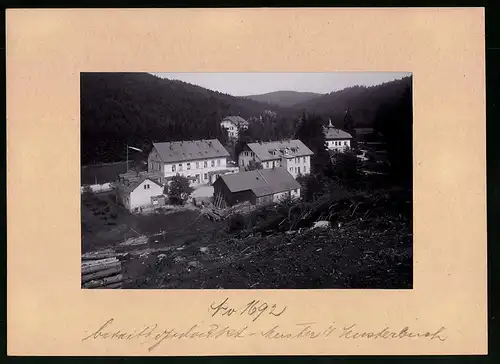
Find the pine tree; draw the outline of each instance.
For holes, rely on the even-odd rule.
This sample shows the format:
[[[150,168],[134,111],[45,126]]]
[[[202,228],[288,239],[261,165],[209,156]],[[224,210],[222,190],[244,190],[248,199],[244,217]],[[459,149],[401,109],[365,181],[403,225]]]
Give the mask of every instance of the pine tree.
[[[323,130],[323,120],[319,117],[314,115],[310,116],[304,113],[298,126],[295,136],[295,138],[300,139],[314,154],[311,158],[311,171],[315,174],[326,174],[331,167],[331,163],[329,154],[326,148],[325,138]]]

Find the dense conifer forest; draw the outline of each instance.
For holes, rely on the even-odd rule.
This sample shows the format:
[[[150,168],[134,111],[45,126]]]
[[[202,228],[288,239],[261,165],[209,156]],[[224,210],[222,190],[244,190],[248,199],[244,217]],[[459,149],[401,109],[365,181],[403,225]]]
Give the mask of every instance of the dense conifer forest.
[[[402,106],[394,106],[394,101],[402,98],[405,92],[411,92],[411,77],[371,87],[357,86],[319,96],[307,101],[297,103],[285,108],[272,104],[220,93],[180,81],[165,79],[146,73],[81,73],[81,159],[82,165],[121,161],[125,159],[126,143],[141,148],[148,154],[152,142],[197,139],[218,138],[223,144],[227,144],[227,135],[219,124],[224,116],[239,115],[250,121],[251,127],[242,137],[245,141],[288,138],[296,135],[296,129],[304,113],[313,113],[326,122],[330,119],[337,127],[343,127],[345,112],[348,108],[355,127],[378,126],[390,134],[389,130],[406,130],[410,124],[410,142],[411,138],[411,96],[408,120],[404,125],[395,125],[404,122],[399,116],[393,116],[392,110],[400,114],[405,112]],[[392,153],[398,153],[399,146]]]

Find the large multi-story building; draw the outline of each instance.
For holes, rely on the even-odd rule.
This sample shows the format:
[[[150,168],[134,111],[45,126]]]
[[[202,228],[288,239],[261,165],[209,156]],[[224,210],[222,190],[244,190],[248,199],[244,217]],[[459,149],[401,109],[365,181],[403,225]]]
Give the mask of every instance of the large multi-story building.
[[[263,169],[278,168],[284,168],[295,178],[300,175],[310,174],[310,157],[314,154],[301,140],[295,139],[289,140],[266,142],[261,142],[247,143],[238,156],[238,163],[241,168],[247,168],[253,162],[261,164]]]
[[[236,172],[238,168],[227,165],[228,152],[217,139],[211,139],[207,140],[181,141],[172,142],[154,143],[148,158],[148,172],[160,172],[164,178],[164,182],[168,182],[173,176],[180,175],[184,176],[190,179],[191,183],[195,185],[209,183],[213,183],[219,175]]]

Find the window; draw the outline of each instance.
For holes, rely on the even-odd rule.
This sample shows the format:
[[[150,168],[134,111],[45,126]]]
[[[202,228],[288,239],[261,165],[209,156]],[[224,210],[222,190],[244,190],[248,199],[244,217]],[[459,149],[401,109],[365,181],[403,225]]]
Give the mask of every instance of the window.
[[[244,162],[242,158],[240,161],[240,166],[243,166],[244,164]]]
[[[204,173],[204,180],[207,180],[208,178],[208,174],[206,173]]]
[[[213,160],[211,160],[211,167],[214,167],[215,165],[215,161]]]
[[[292,166],[291,168],[290,166],[289,171],[292,172],[293,170]]]
[[[298,167],[298,172],[300,175],[300,167]]]
[[[307,171],[307,167],[305,165],[304,167],[304,173],[308,172]]]
[[[207,167],[207,162],[205,159],[204,163],[204,167]]]
[[[266,162],[266,168],[269,168],[269,162]]]
[[[172,165],[172,172],[175,172],[176,170],[176,165]]]
[[[191,169],[191,165],[188,161],[187,166],[187,170],[190,170]]]
[[[196,169],[200,168],[199,167],[199,162],[196,162]]]
[[[220,166],[221,162],[221,160],[219,159],[217,159],[217,166]]]
[[[183,170],[183,166],[181,162],[179,165],[178,163],[179,171],[181,171]]]
[[[305,164],[306,160],[306,157],[303,157],[303,161]]]
[[[149,184],[145,184],[144,187],[144,189],[149,189],[150,187],[150,185]]]
[[[344,145],[347,145],[347,141],[344,141]]]

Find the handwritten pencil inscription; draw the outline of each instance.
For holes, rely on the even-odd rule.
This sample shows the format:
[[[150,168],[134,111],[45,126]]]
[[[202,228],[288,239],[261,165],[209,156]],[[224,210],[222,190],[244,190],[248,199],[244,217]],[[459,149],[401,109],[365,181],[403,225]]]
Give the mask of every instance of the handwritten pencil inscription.
[[[228,303],[229,298],[227,298],[218,304],[214,302],[210,305],[211,314],[212,318],[218,315],[223,316],[239,315],[240,316],[246,315],[252,317],[252,321],[255,322],[261,315],[265,313],[276,317],[280,316],[286,311],[287,307],[285,306],[278,308],[276,304],[271,305],[266,302],[259,300],[253,300],[244,305],[243,307],[237,308],[230,307]]]
[[[398,328],[392,328],[387,326],[372,330],[366,330],[356,323],[347,324],[307,322],[272,322],[268,323],[262,320],[265,316],[272,321],[285,314],[287,307],[258,300],[253,300],[241,306],[232,305],[227,298],[219,302],[213,302],[209,307],[209,320],[221,319],[230,323],[210,322],[201,322],[181,328],[163,326],[157,323],[146,325],[140,329],[125,329],[112,318],[86,333],[82,339],[82,343],[90,340],[107,342],[117,340],[136,341],[141,345],[145,345],[150,353],[167,340],[202,340],[207,339],[214,340],[223,338],[236,340],[248,338],[259,338],[267,340],[324,340],[328,339],[347,340],[412,340],[423,339],[438,342],[442,342],[447,339],[446,328],[442,326],[432,330],[416,330],[406,326]],[[234,324],[223,318],[232,316],[249,317],[247,324],[241,324],[241,320]],[[255,326],[260,317],[259,328]]]

